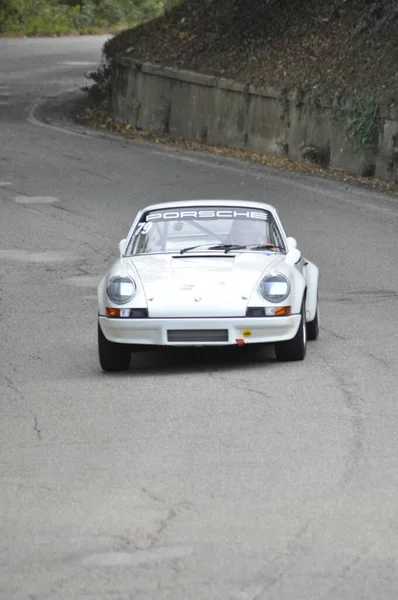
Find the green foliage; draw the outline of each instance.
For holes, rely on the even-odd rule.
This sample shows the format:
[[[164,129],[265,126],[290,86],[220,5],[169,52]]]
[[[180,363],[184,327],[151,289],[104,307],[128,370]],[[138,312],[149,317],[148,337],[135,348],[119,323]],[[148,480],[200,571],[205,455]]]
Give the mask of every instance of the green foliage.
[[[322,104],[321,99],[319,95],[316,90],[316,85],[307,91],[304,96],[304,105],[305,109],[308,114],[319,114],[322,109]]]
[[[318,91],[319,78],[313,77],[309,83],[308,87],[299,89],[294,92],[291,99],[292,104],[298,109],[302,109],[306,113],[310,115],[317,114],[319,115],[322,111],[322,99]]]
[[[304,142],[301,146],[301,154],[303,159],[307,160],[312,163],[323,168],[328,168],[330,161],[330,146],[328,142],[323,146],[319,146],[311,142]]]
[[[316,89],[316,85],[303,89],[299,89],[294,92],[289,94],[289,91],[285,88],[282,89],[278,96],[278,100],[282,110],[282,119],[287,118],[289,115],[290,106],[294,106],[296,109],[303,110],[306,114],[313,115],[313,114],[320,115],[322,111],[322,100]]]
[[[281,113],[280,117],[282,121],[283,120],[287,119],[289,115],[290,101],[289,93],[287,88],[282,88],[279,93],[278,97],[278,101],[280,105],[281,109]]]
[[[0,0],[0,32],[4,30],[9,24],[13,26],[19,22],[20,16],[23,11],[23,0]]]
[[[289,95],[287,90],[283,89],[278,98],[282,111],[282,118],[288,118],[290,105],[310,115],[321,116],[327,109],[323,107],[329,106],[330,114],[334,124],[344,129],[345,137],[355,151],[362,151],[368,154],[376,152],[381,122],[380,109],[380,102],[376,95],[364,91],[350,97],[348,101],[343,100],[341,93],[335,95],[333,99],[328,101],[317,93],[316,85],[306,90],[299,90]],[[302,150],[303,158],[307,159],[316,164],[323,166],[329,162],[330,149],[317,147],[313,144],[304,143]]]
[[[348,124],[346,130],[346,136],[349,142],[357,149],[376,151],[380,125],[380,108],[379,103],[373,95],[369,96],[365,93],[351,98],[347,108]]]
[[[354,149],[369,152],[376,152],[381,120],[379,99],[373,94],[368,94],[365,90],[361,93],[351,97],[345,104],[341,97],[337,96],[334,100],[331,107],[331,113],[332,119],[336,124],[345,126],[345,136]]]
[[[111,88],[112,67],[111,62],[104,58],[103,57],[102,63],[97,71],[93,71],[87,75],[87,78],[93,81],[92,85],[83,87],[82,90],[87,93],[89,99],[92,103],[99,104],[109,99]]]
[[[82,33],[115,27],[116,28],[139,25],[164,13],[164,4],[162,0],[0,0],[0,33],[32,36],[39,35],[59,35],[74,32]]]

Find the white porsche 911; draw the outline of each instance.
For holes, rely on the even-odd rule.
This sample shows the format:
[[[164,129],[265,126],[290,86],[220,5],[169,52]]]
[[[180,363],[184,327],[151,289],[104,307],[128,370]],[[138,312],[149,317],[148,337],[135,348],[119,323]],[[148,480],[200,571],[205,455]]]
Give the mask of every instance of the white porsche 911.
[[[139,212],[126,238],[119,242],[120,256],[101,280],[98,287],[99,316],[98,325],[98,344],[100,365],[104,371],[117,371],[129,369],[132,351],[155,346],[216,346],[274,343],[277,361],[302,361],[306,355],[307,339],[315,340],[319,333],[318,280],[319,272],[317,266],[300,255],[295,238],[286,236],[275,207],[259,202],[228,200],[196,200],[152,205]]]

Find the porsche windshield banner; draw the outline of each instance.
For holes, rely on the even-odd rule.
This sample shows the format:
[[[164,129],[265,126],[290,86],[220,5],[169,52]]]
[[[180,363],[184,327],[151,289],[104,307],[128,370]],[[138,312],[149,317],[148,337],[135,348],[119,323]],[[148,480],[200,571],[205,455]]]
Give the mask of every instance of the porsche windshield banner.
[[[247,209],[222,207],[212,207],[208,209],[196,208],[150,212],[145,217],[146,222],[166,221],[185,220],[201,220],[224,219],[233,220],[237,219],[242,220],[261,220],[266,221],[268,220],[268,216],[267,212],[262,210],[256,211]]]

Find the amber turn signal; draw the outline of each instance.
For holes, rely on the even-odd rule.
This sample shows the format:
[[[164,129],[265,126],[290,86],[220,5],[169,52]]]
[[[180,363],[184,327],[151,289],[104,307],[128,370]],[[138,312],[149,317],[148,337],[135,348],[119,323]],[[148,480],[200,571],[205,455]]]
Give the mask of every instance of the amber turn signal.
[[[106,312],[107,316],[112,318],[129,317],[130,315],[130,309],[128,308],[120,308],[106,307]]]
[[[265,310],[265,315],[268,316],[287,316],[291,315],[291,306],[285,306],[281,307],[266,307]]]

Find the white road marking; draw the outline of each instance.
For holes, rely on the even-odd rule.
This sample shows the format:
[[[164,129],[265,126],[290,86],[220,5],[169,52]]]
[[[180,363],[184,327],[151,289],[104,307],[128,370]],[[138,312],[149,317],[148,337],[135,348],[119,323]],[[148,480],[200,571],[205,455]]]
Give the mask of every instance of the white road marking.
[[[40,196],[23,196],[19,195],[14,198],[15,202],[21,204],[52,204],[60,201],[59,200],[59,199],[54,197]]]
[[[71,66],[95,66],[99,65],[98,61],[94,62],[90,61],[64,61],[57,64],[60,64],[58,65]]]
[[[44,99],[34,104],[31,108],[27,120],[30,124],[48,129],[51,129],[62,133],[79,137],[85,137],[83,138],[93,137],[92,135],[88,136],[88,135],[84,133],[80,133],[64,127],[60,127],[55,125],[44,123],[35,118],[34,114],[38,107],[45,103],[48,99]],[[66,92],[62,92],[57,97],[62,95]]]
[[[8,181],[0,181],[0,187],[12,185],[12,182]]]
[[[7,101],[0,101],[0,105],[9,105],[9,102]]]

